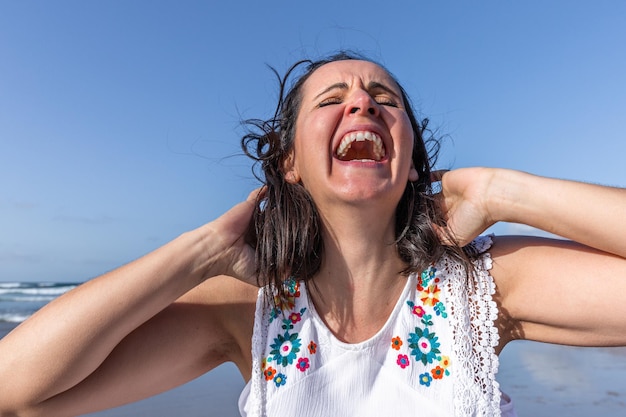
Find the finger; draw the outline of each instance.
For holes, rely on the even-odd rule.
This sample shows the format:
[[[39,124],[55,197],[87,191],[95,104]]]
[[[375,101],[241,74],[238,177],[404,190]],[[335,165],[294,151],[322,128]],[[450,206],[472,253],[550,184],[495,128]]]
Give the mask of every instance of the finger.
[[[250,192],[246,200],[248,202],[256,203],[264,197],[267,191],[267,186],[263,186],[259,187]]]
[[[256,228],[254,217],[249,223],[244,235],[244,241],[253,248],[255,248],[258,242]],[[252,191],[248,196],[246,202],[251,204],[255,208],[265,196],[267,192],[267,186],[264,185]]]

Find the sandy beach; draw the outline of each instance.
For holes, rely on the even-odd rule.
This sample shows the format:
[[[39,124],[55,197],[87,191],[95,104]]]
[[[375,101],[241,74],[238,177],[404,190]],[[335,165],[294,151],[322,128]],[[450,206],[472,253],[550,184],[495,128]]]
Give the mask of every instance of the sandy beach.
[[[501,356],[499,379],[502,389],[512,397],[519,417],[543,417],[566,416],[571,417],[626,416],[626,348],[578,348],[527,342],[515,342],[507,346]],[[129,417],[134,416],[169,417],[173,416],[198,417],[216,416],[225,417],[238,417],[237,400],[244,383],[235,366],[226,363],[207,374],[176,389],[137,403],[87,415],[91,417]],[[0,322],[0,338],[15,326]]]

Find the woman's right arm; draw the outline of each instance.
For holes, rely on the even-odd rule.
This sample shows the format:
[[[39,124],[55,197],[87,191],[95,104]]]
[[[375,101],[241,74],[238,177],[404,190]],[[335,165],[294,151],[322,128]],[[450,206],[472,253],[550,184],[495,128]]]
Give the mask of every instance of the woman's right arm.
[[[246,201],[234,207],[218,219],[180,237],[135,261],[84,284],[47,305],[0,341],[0,416],[68,416],[117,405],[158,393],[195,377],[229,358],[225,342],[233,338],[232,323],[224,321],[217,303],[238,303],[238,292],[251,286],[220,275],[227,274],[249,282],[254,282],[254,252],[244,239],[254,206],[257,193],[253,191]]]

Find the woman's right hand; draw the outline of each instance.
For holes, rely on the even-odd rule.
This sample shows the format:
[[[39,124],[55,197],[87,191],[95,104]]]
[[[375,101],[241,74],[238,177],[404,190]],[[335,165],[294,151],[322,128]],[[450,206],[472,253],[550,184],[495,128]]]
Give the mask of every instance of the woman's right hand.
[[[220,217],[200,228],[203,233],[210,259],[205,260],[207,271],[204,277],[205,279],[215,275],[229,275],[251,284],[256,284],[255,250],[250,244],[246,237],[249,232],[253,214],[258,200],[264,191],[263,187],[250,192],[246,200],[234,206]]]

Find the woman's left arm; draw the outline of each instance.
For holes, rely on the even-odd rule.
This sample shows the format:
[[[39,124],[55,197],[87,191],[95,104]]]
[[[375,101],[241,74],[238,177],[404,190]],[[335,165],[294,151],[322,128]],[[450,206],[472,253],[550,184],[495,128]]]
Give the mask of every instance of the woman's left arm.
[[[500,304],[500,327],[503,345],[509,340],[519,338],[574,345],[597,346],[626,345],[626,194],[626,190],[576,182],[540,177],[521,172],[497,169],[473,168],[446,172],[442,177],[441,207],[446,215],[448,229],[460,244],[465,244],[496,222],[503,221],[525,224],[563,237],[569,240],[517,236],[497,238],[492,250],[493,264],[492,274],[498,289],[496,296]]]

